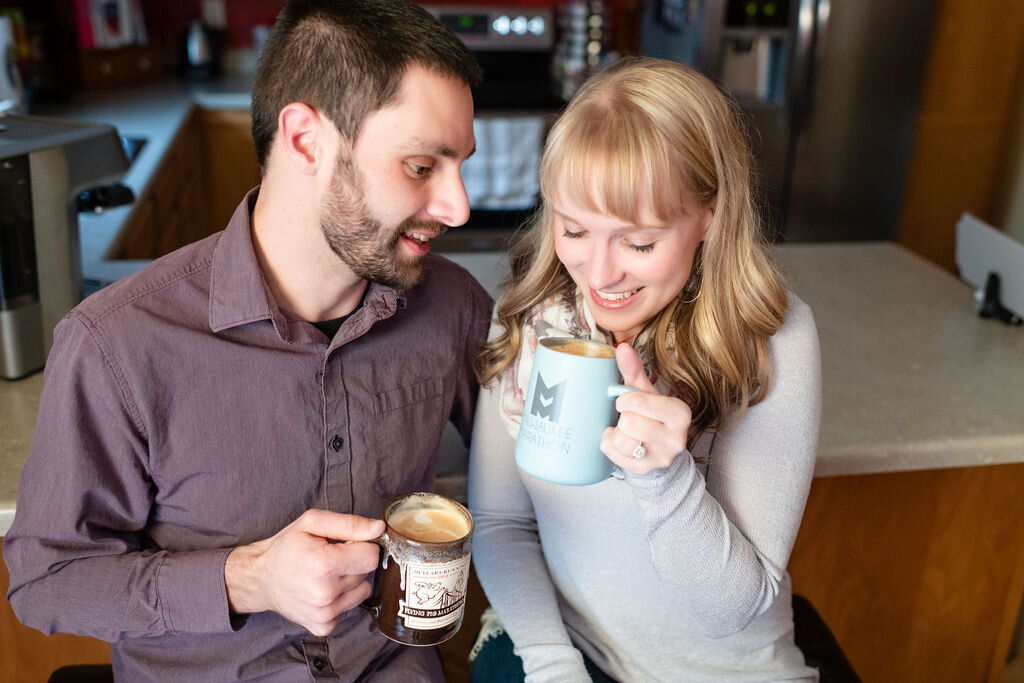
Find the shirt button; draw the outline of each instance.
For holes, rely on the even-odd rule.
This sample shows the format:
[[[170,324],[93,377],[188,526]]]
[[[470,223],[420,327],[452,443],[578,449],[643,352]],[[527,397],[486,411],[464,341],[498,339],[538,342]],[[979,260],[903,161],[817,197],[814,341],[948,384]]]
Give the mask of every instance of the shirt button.
[[[323,671],[326,665],[325,660],[320,657],[315,657],[313,660],[313,666],[319,671]]]
[[[344,443],[343,439],[339,436],[335,435],[331,442],[331,446],[336,452],[340,450]]]

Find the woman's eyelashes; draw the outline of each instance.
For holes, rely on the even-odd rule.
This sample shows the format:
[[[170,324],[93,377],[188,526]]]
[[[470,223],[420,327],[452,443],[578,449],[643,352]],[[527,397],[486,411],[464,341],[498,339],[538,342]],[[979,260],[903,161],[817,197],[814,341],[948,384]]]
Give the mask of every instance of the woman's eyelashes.
[[[652,242],[644,244],[637,244],[624,240],[630,249],[640,253],[649,253],[654,249],[656,242]],[[583,238],[586,234],[586,232],[582,230],[574,232],[563,226],[562,231],[563,236],[570,239],[578,239]]]

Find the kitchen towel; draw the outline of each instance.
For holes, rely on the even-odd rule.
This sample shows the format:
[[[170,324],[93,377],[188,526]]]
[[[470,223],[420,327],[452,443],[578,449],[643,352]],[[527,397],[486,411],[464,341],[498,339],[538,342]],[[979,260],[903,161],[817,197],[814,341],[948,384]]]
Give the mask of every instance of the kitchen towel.
[[[536,203],[539,190],[537,173],[545,125],[543,117],[536,115],[517,116],[485,116],[474,119],[474,131],[477,152],[462,165],[462,175],[471,208],[490,210],[515,210],[532,208]]]

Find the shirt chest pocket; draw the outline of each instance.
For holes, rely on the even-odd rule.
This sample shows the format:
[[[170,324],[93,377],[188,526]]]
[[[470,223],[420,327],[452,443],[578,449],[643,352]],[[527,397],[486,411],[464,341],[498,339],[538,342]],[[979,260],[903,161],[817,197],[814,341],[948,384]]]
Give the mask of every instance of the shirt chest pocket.
[[[379,392],[374,400],[377,477],[378,492],[384,499],[422,487],[424,483],[432,481],[438,447],[449,410],[441,378],[432,378],[406,386]]]

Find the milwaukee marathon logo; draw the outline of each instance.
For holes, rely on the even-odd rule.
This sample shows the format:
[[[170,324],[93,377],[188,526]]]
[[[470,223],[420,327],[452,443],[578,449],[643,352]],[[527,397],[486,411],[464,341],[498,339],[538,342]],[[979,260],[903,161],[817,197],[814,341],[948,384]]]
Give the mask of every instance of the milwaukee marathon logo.
[[[546,418],[553,422],[558,422],[561,413],[562,399],[564,394],[565,382],[559,382],[550,387],[546,384],[542,375],[538,372],[533,403],[531,407],[531,413],[539,417]]]
[[[531,405],[521,424],[519,439],[537,448],[550,452],[562,454],[570,454],[573,432],[572,427],[558,425],[561,416],[566,390],[566,381],[558,382],[549,386],[538,371]]]

